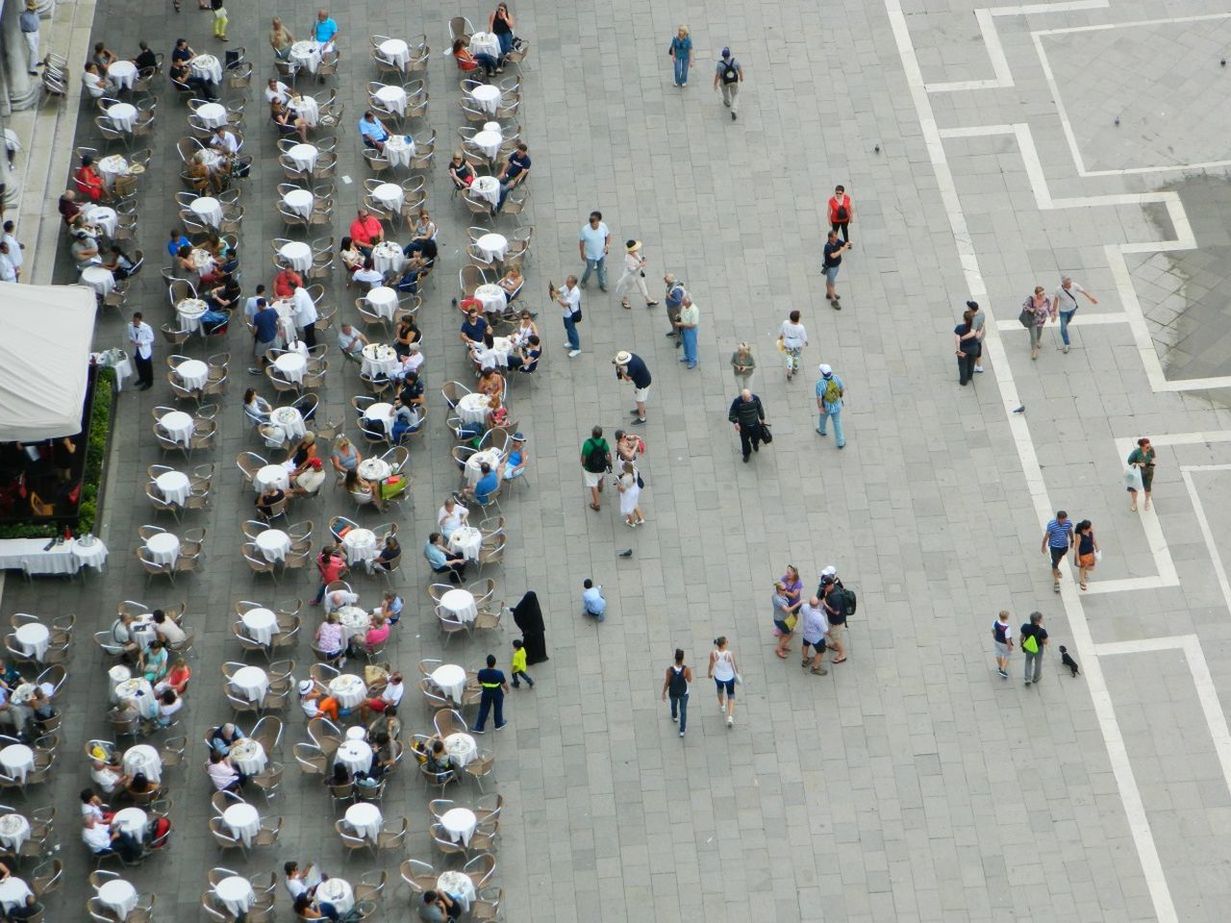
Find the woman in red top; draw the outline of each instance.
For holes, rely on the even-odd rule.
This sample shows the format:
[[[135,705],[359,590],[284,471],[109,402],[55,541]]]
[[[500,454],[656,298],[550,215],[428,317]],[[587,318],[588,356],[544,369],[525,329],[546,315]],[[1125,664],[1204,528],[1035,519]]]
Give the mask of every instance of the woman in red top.
[[[93,165],[93,156],[85,155],[74,177],[77,191],[88,197],[91,202],[98,202],[105,196],[106,190],[101,177]]]
[[[844,242],[849,243],[848,227],[854,216],[853,204],[850,198],[845,192],[843,185],[836,185],[834,194],[828,201],[828,217],[833,231],[840,232]]]
[[[456,60],[459,70],[467,73],[475,71],[480,65],[484,68],[485,74],[489,77],[500,71],[497,59],[486,53],[472,54],[467,47],[465,39],[460,38],[455,39],[452,48],[452,53]]]
[[[279,298],[289,298],[293,296],[296,288],[303,287],[303,279],[297,271],[290,267],[285,267],[276,274],[274,282],[274,293]]]

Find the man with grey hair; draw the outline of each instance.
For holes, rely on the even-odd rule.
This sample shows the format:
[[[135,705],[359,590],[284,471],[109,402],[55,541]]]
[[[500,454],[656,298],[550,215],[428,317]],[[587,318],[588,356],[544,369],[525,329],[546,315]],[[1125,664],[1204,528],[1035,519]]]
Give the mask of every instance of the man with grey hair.
[[[748,463],[751,452],[758,451],[760,442],[766,440],[765,413],[760,399],[748,389],[743,389],[731,404],[728,417],[739,434],[743,461]]]
[[[1068,327],[1079,306],[1077,295],[1083,295],[1092,305],[1100,302],[1095,296],[1073,281],[1069,275],[1062,275],[1060,287],[1055,291],[1052,300],[1052,304],[1059,313],[1060,319],[1060,331],[1063,344],[1063,352],[1068,354],[1070,347],[1070,341]]]
[[[676,344],[677,348],[682,346],[682,339],[678,337],[676,327],[684,298],[689,294],[683,284],[679,282],[674,274],[668,272],[663,278],[666,288],[664,300],[667,316],[672,328],[665,336],[676,338]]]

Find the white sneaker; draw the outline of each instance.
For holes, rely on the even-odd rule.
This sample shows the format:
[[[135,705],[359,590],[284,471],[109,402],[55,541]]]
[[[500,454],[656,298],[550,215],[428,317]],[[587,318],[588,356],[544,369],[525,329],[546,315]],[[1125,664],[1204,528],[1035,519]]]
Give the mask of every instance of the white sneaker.
[[[581,354],[581,350],[577,349],[578,350],[571,350],[567,353],[569,358],[573,358]]]
[[[679,733],[679,737],[681,738],[685,737],[685,733],[684,731],[680,731]]]
[[[733,721],[733,716],[728,715],[727,720],[727,725],[728,727],[732,727],[734,722]]]
[[[977,373],[983,373],[984,371],[983,367],[977,364],[974,368],[974,372]]]
[[[726,706],[725,701],[721,697],[719,700],[720,713],[726,713]]]
[[[676,715],[671,715],[671,720],[674,724],[675,723],[679,720],[678,719]]]

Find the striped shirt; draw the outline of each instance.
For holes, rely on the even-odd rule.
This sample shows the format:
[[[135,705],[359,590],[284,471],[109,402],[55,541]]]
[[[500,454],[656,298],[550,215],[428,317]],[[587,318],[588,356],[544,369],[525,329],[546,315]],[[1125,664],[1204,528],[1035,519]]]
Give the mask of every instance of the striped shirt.
[[[1062,522],[1053,518],[1046,526],[1049,547],[1056,548],[1068,548],[1071,542],[1073,527],[1072,522],[1067,518]]]

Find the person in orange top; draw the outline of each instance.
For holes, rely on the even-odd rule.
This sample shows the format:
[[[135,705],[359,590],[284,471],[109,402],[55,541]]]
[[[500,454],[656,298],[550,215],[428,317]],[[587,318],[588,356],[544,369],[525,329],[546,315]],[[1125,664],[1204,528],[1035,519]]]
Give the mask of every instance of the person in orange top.
[[[462,72],[469,73],[475,71],[479,66],[483,67],[488,78],[501,71],[500,60],[486,53],[472,54],[467,47],[465,38],[455,38],[452,48],[452,54],[455,58],[458,67]]]
[[[279,298],[288,298],[292,297],[296,288],[303,287],[303,280],[300,274],[291,267],[285,267],[277,273],[274,282],[274,293]]]
[[[192,675],[191,669],[183,658],[177,658],[165,678],[155,686],[155,693],[160,695],[165,689],[171,689],[179,696],[184,695]]]
[[[82,159],[81,165],[74,175],[74,180],[77,191],[87,197],[93,202],[97,202],[106,196],[105,185],[100,175],[93,165],[94,161],[92,155],[85,155]]]
[[[359,207],[356,219],[350,225],[349,233],[353,243],[365,254],[369,254],[374,246],[384,240],[383,228],[379,220],[364,208]]]
[[[833,231],[840,232],[845,243],[850,243],[849,238],[848,226],[854,219],[854,208],[850,197],[845,192],[843,185],[837,185],[833,196],[828,200],[827,207],[828,217]]]

